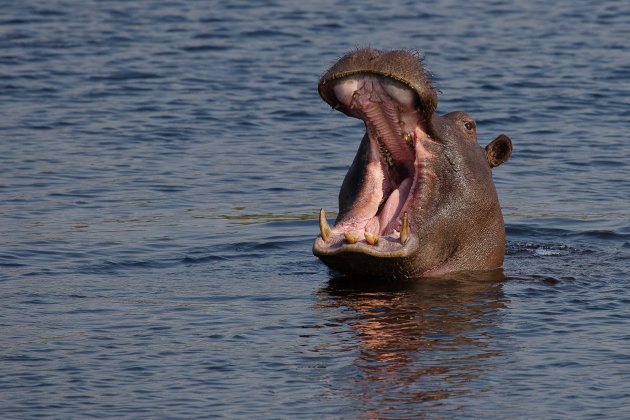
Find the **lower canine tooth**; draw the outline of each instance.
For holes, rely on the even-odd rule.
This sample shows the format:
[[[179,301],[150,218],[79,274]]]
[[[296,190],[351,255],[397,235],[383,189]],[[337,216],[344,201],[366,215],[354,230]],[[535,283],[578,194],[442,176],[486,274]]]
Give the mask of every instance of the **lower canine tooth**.
[[[366,240],[370,245],[374,245],[378,243],[378,236],[372,234],[368,232],[364,232],[364,235]]]
[[[346,239],[348,243],[353,244],[357,243],[358,241],[358,236],[352,233],[348,232],[344,232],[345,239]]]
[[[330,227],[326,218],[326,214],[323,208],[320,209],[319,219],[319,223],[321,234],[323,240],[326,241],[332,237],[333,235],[332,231]]]
[[[405,244],[408,238],[408,217],[407,212],[404,212],[403,218],[401,226],[400,236],[400,240],[401,244]]]

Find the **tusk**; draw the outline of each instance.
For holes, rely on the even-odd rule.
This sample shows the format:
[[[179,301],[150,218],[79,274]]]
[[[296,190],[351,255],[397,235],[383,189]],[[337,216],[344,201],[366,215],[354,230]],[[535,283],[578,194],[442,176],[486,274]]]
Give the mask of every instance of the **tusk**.
[[[404,212],[403,218],[401,226],[400,236],[400,240],[401,244],[405,244],[408,238],[408,234],[409,230],[408,225],[408,217],[407,212]]]
[[[322,238],[325,242],[333,236],[332,230],[331,229],[326,218],[326,214],[323,208],[320,209],[319,220],[319,224]]]

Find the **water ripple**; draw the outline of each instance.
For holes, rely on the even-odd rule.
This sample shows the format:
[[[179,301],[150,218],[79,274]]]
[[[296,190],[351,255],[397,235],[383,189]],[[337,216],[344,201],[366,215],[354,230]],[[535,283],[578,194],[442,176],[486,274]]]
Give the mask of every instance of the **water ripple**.
[[[454,1],[420,4],[260,1],[172,2],[16,1],[0,15],[0,226],[0,327],[0,404],[3,417],[141,417],[436,418],[618,418],[627,405],[629,299],[625,297],[630,260],[630,156],[626,140],[630,51],[626,44],[628,3],[618,0],[598,2],[482,2],[464,10]],[[317,96],[317,81],[325,68],[356,45],[420,50],[440,92],[439,112],[463,109],[477,120],[480,145],[505,132],[514,140],[514,156],[493,173],[507,225],[507,252],[503,271],[400,284],[375,284],[335,276],[311,254],[320,206],[334,219],[339,188],[365,129],[362,123],[330,110]]]

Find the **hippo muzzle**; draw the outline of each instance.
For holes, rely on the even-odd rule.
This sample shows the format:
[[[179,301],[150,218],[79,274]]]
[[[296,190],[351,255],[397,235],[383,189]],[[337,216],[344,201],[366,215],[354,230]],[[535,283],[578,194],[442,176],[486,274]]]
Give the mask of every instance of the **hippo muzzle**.
[[[501,266],[505,249],[505,231],[490,168],[506,161],[512,152],[511,139],[502,134],[484,149],[477,144],[475,122],[466,113],[456,112],[441,116],[435,114],[437,95],[416,54],[402,50],[383,52],[372,49],[362,49],[345,55],[325,73],[319,84],[319,92],[322,98],[335,109],[365,122],[365,134],[340,190],[338,216],[332,228],[328,224],[324,210],[320,211],[319,221],[321,233],[314,242],[313,253],[332,269],[351,275],[392,279],[441,274],[452,271],[493,269]]]

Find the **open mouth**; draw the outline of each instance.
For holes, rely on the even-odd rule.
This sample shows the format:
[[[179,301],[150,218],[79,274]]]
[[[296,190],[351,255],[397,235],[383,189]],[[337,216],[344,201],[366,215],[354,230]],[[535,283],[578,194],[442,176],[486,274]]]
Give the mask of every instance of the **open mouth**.
[[[320,214],[321,241],[316,241],[316,248],[331,250],[351,245],[363,248],[370,247],[375,251],[394,251],[403,247],[415,228],[411,224],[410,213],[417,211],[417,202],[421,195],[428,153],[421,143],[431,140],[426,128],[426,118],[421,106],[418,94],[404,83],[373,73],[360,73],[329,82],[327,94],[335,98],[334,108],[364,121],[369,142],[368,161],[353,201],[347,209],[341,209],[335,225],[330,229],[323,208]]]

